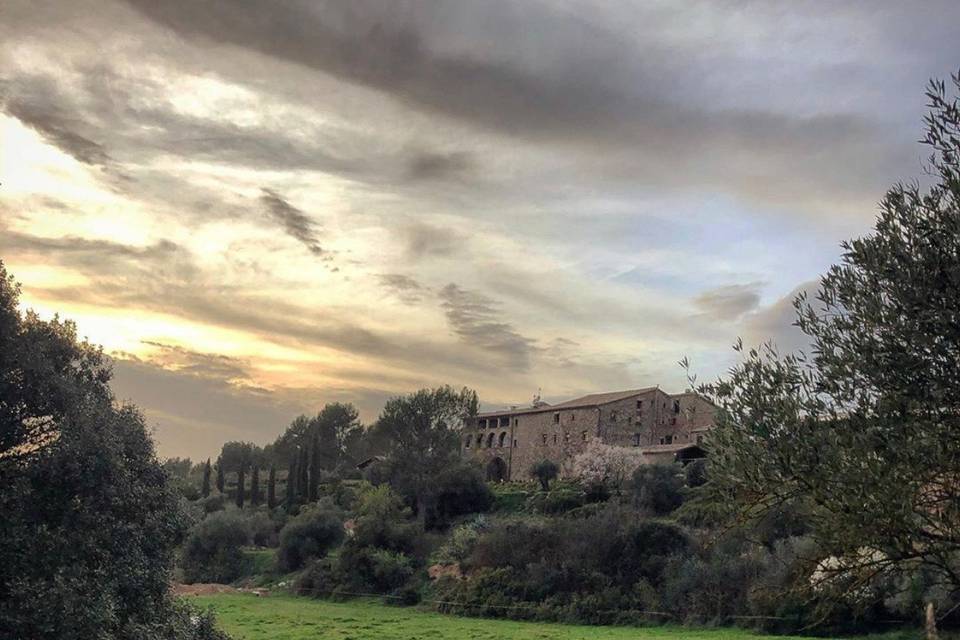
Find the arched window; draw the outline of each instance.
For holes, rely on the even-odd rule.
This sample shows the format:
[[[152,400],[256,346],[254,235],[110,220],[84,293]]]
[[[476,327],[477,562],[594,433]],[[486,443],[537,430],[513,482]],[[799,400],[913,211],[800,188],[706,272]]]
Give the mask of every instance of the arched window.
[[[472,440],[472,436],[467,436],[465,439],[465,448],[470,448]]]
[[[506,432],[501,432],[499,436],[498,443],[499,448],[504,446],[504,445],[507,434]]]
[[[488,436],[486,445],[488,449],[489,448],[493,447],[493,444],[495,435],[492,431]]]
[[[483,434],[479,434],[477,435],[476,444],[477,448],[482,448],[483,440]]]

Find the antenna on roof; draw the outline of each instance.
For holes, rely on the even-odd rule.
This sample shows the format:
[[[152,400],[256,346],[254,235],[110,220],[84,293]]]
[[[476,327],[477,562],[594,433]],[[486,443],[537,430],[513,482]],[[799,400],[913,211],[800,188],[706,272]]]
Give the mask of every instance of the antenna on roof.
[[[532,402],[532,406],[536,407],[541,403],[542,389],[543,388],[538,387],[536,394],[535,394]]]

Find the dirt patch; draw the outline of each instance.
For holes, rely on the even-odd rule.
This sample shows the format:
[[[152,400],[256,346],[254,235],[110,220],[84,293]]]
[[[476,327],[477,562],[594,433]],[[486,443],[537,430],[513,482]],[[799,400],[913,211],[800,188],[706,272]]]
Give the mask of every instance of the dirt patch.
[[[210,583],[197,583],[195,584],[175,584],[171,586],[172,594],[178,596],[188,596],[207,595],[225,593],[247,593],[262,597],[269,595],[269,590],[258,588],[236,588],[229,585]]]

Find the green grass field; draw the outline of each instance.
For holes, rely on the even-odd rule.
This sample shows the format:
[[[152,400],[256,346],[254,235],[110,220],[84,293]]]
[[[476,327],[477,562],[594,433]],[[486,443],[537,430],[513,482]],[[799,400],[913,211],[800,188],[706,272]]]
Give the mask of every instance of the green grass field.
[[[462,640],[471,639],[494,640],[682,640],[762,640],[766,639],[791,640],[786,636],[762,636],[736,629],[689,629],[681,627],[597,627],[456,617],[404,608],[387,606],[374,601],[361,600],[339,603],[299,597],[278,595],[261,598],[245,594],[219,594],[190,597],[191,601],[214,610],[223,628],[239,640]]]

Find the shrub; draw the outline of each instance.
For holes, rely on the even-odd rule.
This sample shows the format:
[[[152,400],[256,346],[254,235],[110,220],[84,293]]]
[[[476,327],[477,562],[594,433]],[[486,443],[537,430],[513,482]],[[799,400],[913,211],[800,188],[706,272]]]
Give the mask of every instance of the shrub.
[[[279,541],[276,524],[267,512],[260,510],[251,513],[248,517],[248,528],[251,538],[253,544],[262,547],[276,547]]]
[[[462,515],[489,511],[493,505],[495,497],[478,470],[471,465],[457,464],[443,471],[435,480],[433,507],[427,518],[427,525],[431,527],[444,526],[453,518]]]
[[[190,532],[183,547],[182,558],[184,578],[187,583],[204,582],[228,583],[243,575],[244,559],[242,548],[249,540],[246,520],[238,512],[219,512],[209,516],[194,527]]]
[[[323,557],[332,548],[341,542],[344,536],[343,522],[339,511],[330,506],[303,509],[300,514],[288,522],[281,530],[277,558],[279,569],[288,572],[298,570],[310,559]]]
[[[530,475],[539,481],[543,491],[548,491],[550,482],[558,477],[559,469],[557,464],[550,460],[544,459],[534,464],[531,468]]]
[[[704,485],[708,481],[707,466],[707,458],[701,458],[689,462],[684,469],[687,487],[694,488]]]
[[[405,508],[402,499],[385,485],[368,489],[361,497],[355,520],[353,540],[358,547],[372,547],[383,548],[407,553],[413,550],[418,534],[417,526],[409,521],[410,515],[409,509]]]
[[[211,514],[225,509],[225,500],[223,495],[218,495],[214,496],[210,496],[202,500],[202,505],[203,509],[206,514]]]
[[[635,472],[632,478],[631,489],[634,502],[638,509],[657,515],[667,515],[682,505],[684,497],[684,478],[681,467],[676,464],[652,464],[639,467]]]
[[[564,490],[557,490],[553,491],[537,493],[532,495],[527,501],[527,507],[530,512],[552,515],[561,514],[583,506],[585,502],[585,497],[583,493],[578,491]]]

